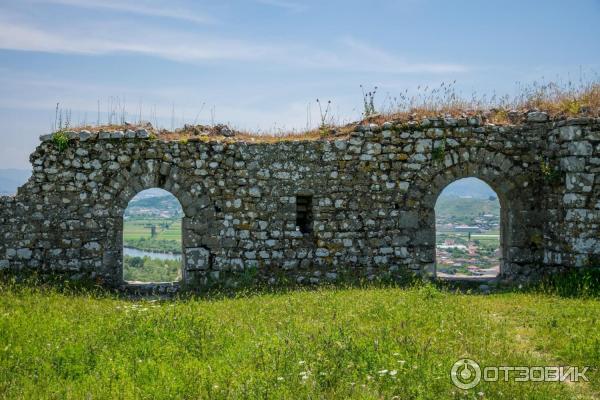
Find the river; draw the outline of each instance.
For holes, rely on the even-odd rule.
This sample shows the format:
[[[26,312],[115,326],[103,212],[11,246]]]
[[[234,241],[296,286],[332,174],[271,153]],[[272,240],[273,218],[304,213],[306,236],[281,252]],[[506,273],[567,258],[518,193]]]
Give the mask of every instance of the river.
[[[140,250],[132,248],[124,247],[123,252],[124,256],[139,257],[148,257],[161,260],[181,260],[181,254],[165,253],[155,252]]]

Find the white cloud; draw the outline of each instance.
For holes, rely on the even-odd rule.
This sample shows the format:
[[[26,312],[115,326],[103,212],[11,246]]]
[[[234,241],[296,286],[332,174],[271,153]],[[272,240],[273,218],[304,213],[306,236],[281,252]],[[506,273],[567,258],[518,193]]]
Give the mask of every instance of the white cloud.
[[[242,41],[173,33],[165,30],[105,25],[103,30],[92,26],[84,27],[65,27],[64,30],[39,28],[28,24],[6,20],[0,17],[0,48],[4,49],[69,54],[84,54],[97,55],[122,52],[143,54],[171,60],[188,62],[214,60],[245,60],[256,59],[270,51],[268,47],[256,45]]]
[[[121,0],[117,1],[111,0],[31,0],[35,2],[61,5],[81,8],[98,9],[103,9],[127,13],[157,17],[168,18],[192,22],[202,24],[208,24],[216,22],[213,17],[186,9],[176,7],[171,4],[168,8],[159,6],[143,1],[129,2]]]
[[[446,63],[428,63],[410,62],[387,51],[362,41],[357,40],[351,37],[345,37],[340,41],[347,49],[347,53],[358,57],[357,61],[377,64],[378,71],[393,73],[441,73],[464,72],[468,69],[465,65]]]
[[[307,7],[303,4],[290,1],[286,0],[256,0],[258,3],[275,7],[284,9],[289,11],[296,12],[304,11]]]
[[[225,37],[221,34],[210,34],[151,26],[135,20],[128,23],[105,21],[92,21],[80,22],[76,20],[69,24],[46,24],[20,15],[4,12],[0,17],[0,49],[68,54],[102,55],[120,53],[141,54],[175,61],[195,64],[211,61],[240,61],[297,68],[319,70],[333,70],[343,72],[365,72],[399,74],[413,74],[417,73],[440,74],[463,72],[467,70],[466,66],[449,63],[408,61],[394,53],[352,37],[317,45],[306,43],[286,42],[275,39],[265,42]],[[43,0],[58,2],[80,2],[83,0]]]

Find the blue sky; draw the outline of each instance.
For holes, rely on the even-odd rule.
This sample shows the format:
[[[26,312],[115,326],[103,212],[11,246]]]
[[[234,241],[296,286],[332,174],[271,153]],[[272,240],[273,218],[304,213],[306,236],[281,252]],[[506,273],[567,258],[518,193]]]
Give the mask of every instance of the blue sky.
[[[239,128],[266,131],[301,129],[319,123],[315,99],[331,100],[333,115],[338,123],[360,118],[362,99],[360,85],[380,87],[377,102],[406,90],[414,93],[419,85],[435,85],[456,80],[456,87],[468,97],[472,92],[514,94],[517,82],[559,78],[563,80],[595,75],[600,69],[600,0],[556,1],[458,1],[411,0],[337,1],[261,0],[232,1],[32,0],[0,1],[0,119],[1,127],[0,168],[29,168],[28,159],[40,135],[51,131],[56,103],[71,111],[73,123],[96,122],[99,101],[103,122],[109,107],[118,101],[127,110],[127,119],[136,121],[141,107],[143,117],[170,129],[173,111],[175,127],[185,122],[224,122]]]

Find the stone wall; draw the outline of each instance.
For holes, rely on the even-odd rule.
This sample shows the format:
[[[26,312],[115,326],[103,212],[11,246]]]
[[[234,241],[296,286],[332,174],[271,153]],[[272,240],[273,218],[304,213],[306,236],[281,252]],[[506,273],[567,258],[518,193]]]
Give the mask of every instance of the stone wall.
[[[548,225],[546,230],[547,236],[545,246],[544,265],[563,265],[579,267],[592,266],[600,266],[600,128],[598,120],[591,122],[587,119],[560,121],[553,125],[553,129],[549,131],[548,141],[561,173],[548,198]]]
[[[427,119],[417,122],[359,126],[349,136],[270,143],[200,137],[177,141],[153,140],[146,130],[91,133],[86,131],[70,133],[69,147],[61,151],[49,134],[31,156],[34,174],[15,197],[0,197],[0,268],[15,274],[33,272],[79,280],[93,280],[109,286],[122,285],[122,243],[123,213],[130,199],[141,190],[156,187],[172,192],[183,206],[183,281],[194,286],[253,278],[274,283],[286,279],[306,284],[360,277],[392,277],[410,272],[434,275],[435,245],[434,205],[441,190],[455,180],[472,176],[484,180],[497,192],[501,206],[501,277],[508,280],[527,280],[567,268],[600,265],[600,119],[549,120],[544,113],[530,113],[520,125],[496,126],[482,123],[475,117],[459,119]],[[302,233],[296,223],[296,196],[312,196],[312,232]]]

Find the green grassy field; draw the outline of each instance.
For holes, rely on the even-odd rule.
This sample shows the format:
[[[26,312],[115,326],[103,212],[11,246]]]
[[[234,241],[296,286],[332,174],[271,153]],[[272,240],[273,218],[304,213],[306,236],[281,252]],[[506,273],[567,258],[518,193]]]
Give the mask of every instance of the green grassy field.
[[[181,242],[181,218],[174,219],[148,218],[137,218],[135,219],[130,219],[125,221],[124,226],[124,240],[137,239],[143,237],[147,239],[151,239],[151,230],[145,225],[152,224],[157,225],[157,232],[156,239],[163,240],[169,240]],[[163,229],[160,225],[164,223],[169,223],[169,228]]]
[[[500,237],[499,232],[490,231],[484,234],[472,233],[471,236],[471,241],[476,241],[480,246],[488,248],[492,248],[497,249],[500,245]],[[468,233],[461,232],[447,231],[436,231],[436,244],[443,244],[446,239],[453,239],[456,244],[467,244],[469,239]]]
[[[595,399],[600,391],[600,300],[572,299],[542,294],[507,293],[484,296],[442,292],[429,285],[405,289],[392,288],[299,290],[293,292],[248,294],[234,298],[186,299],[159,302],[126,300],[104,295],[67,294],[23,288],[0,287],[0,398],[7,399],[329,399]],[[569,365],[594,367],[587,373],[588,383],[483,382],[471,390],[460,390],[452,385],[449,373],[454,361],[466,356],[484,365]]]
[[[172,219],[150,218],[132,218],[124,221],[123,242],[125,246],[137,248],[141,250],[158,251],[181,252],[181,218]],[[151,230],[147,225],[156,225],[156,235],[153,239],[151,236]],[[163,226],[165,223],[169,225],[168,228]]]

